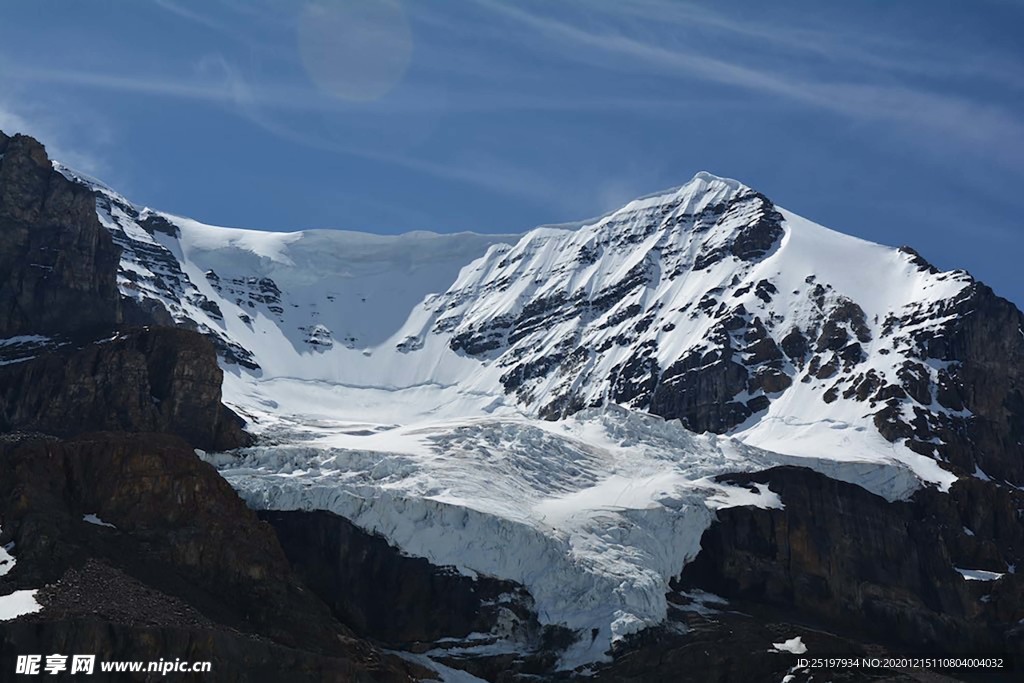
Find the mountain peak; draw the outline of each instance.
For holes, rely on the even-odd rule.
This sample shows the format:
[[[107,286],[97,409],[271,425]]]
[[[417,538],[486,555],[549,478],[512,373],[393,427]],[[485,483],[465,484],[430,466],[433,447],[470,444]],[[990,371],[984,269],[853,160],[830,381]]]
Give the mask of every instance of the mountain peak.
[[[724,204],[742,195],[753,192],[749,187],[737,180],[721,177],[706,171],[699,171],[686,183],[674,187],[644,195],[630,201],[621,207],[601,217],[595,221],[584,221],[580,225],[596,224],[619,219],[625,215],[647,211],[661,206],[679,214],[688,213],[696,214],[710,206]]]
[[[697,183],[713,184],[718,185],[718,184],[725,185],[734,190],[749,189],[744,183],[734,179],[721,176],[703,170],[698,172],[684,185],[688,186]]]
[[[641,200],[658,197],[676,197],[686,195],[698,195],[710,192],[726,192],[732,194],[752,190],[747,185],[735,179],[718,176],[706,171],[698,171],[691,179],[682,184],[666,190],[648,194],[637,199]]]

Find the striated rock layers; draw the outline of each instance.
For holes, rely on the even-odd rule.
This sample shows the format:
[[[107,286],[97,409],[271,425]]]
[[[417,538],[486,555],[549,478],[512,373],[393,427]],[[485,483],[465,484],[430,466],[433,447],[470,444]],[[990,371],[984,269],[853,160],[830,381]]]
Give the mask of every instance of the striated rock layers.
[[[170,436],[103,433],[63,441],[47,438],[8,439],[0,445],[0,543],[12,543],[17,566],[0,580],[4,591],[36,588],[43,611],[0,626],[0,653],[4,658],[28,652],[93,652],[101,659],[175,659],[212,660],[214,681],[410,681],[413,673],[402,661],[387,657],[352,635],[293,573],[270,526],[260,522],[212,467],[200,461],[183,442]],[[84,521],[86,514],[96,515],[106,526]]]
[[[68,345],[31,359],[0,366],[0,431],[34,431],[64,437],[91,431],[158,432],[178,434],[196,448],[224,450],[247,444],[250,438],[241,428],[241,420],[220,402],[222,375],[212,342],[197,333],[177,328],[149,328],[120,332],[112,338],[83,345]]]
[[[98,220],[93,192],[68,180],[53,168],[42,145],[32,138],[23,135],[7,136],[0,131],[0,338],[29,334],[54,335],[72,330],[86,333],[107,331],[121,322],[122,312],[116,277],[120,251]]]
[[[908,502],[889,503],[855,485],[837,481],[803,468],[781,467],[754,474],[726,475],[729,481],[742,485],[762,482],[779,495],[785,507],[777,509],[738,507],[718,511],[718,520],[704,533],[700,554],[684,570],[676,588],[697,588],[825,625],[912,651],[948,655],[1001,655],[1020,667],[1024,662],[1024,576],[1013,572],[1024,564],[1024,527],[1020,522],[1024,493],[973,479],[960,480],[946,494],[923,488]],[[983,569],[1003,575],[998,581],[968,581],[956,569]]]

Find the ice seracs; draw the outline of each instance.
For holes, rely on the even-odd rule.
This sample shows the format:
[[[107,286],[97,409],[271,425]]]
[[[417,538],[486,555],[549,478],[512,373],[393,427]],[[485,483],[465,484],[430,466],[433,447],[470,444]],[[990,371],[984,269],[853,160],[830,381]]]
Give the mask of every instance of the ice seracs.
[[[592,409],[553,423],[515,415],[390,425],[383,420],[396,417],[383,406],[377,422],[346,425],[314,422],[297,429],[294,422],[268,428],[272,439],[291,444],[248,448],[233,456],[207,456],[253,508],[285,510],[327,509],[384,538],[406,552],[438,564],[512,580],[526,587],[534,598],[541,623],[569,627],[582,637],[563,657],[562,665],[568,668],[604,658],[614,641],[665,620],[668,583],[699,550],[700,538],[718,508],[746,505],[781,507],[782,501],[764,484],[751,490],[714,480],[716,475],[797,463],[867,486],[885,495],[902,494],[918,485],[912,473],[897,462],[882,466],[817,459],[786,456],[747,446],[735,439],[693,434],[677,423],[622,408]]]

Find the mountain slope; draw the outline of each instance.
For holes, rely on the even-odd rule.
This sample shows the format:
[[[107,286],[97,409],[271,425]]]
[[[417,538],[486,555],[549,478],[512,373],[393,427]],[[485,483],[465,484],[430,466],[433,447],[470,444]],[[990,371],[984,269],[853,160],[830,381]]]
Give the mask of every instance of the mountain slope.
[[[790,454],[898,458],[931,482],[947,487],[953,478],[935,462],[1017,483],[1024,482],[1024,370],[1024,317],[963,271],[939,272],[909,248],[892,249],[836,233],[786,211],[740,183],[703,173],[678,189],[637,200],[593,223],[573,229],[542,228],[517,236],[415,234],[388,237],[331,231],[270,233],[213,227],[135,207],[113,192],[97,186],[100,218],[123,249],[119,279],[121,291],[147,308],[212,336],[226,362],[240,365],[229,392],[242,410],[248,395],[275,401],[272,380],[284,377],[363,388],[407,389],[424,385],[451,387],[442,404],[457,403],[452,415],[502,405],[525,415],[555,418],[611,402],[681,421],[690,430],[732,434],[748,443]]]
[[[124,323],[188,327],[210,337],[220,354],[225,402],[246,419],[257,445],[228,453],[203,454],[250,504],[287,529],[309,510],[330,511],[408,555],[429,560],[443,586],[496,580],[502,588],[484,607],[486,633],[456,633],[430,644],[429,661],[510,659],[525,667],[582,671],[676,629],[679,600],[686,614],[708,616],[705,576],[679,594],[676,581],[686,565],[731,567],[738,555],[758,558],[773,582],[813,580],[864,611],[853,585],[881,586],[892,576],[905,587],[879,596],[881,630],[898,623],[943,624],[944,646],[957,633],[974,633],[965,643],[997,643],[1024,614],[1012,606],[1023,549],[1005,527],[1024,476],[1024,317],[963,271],[940,273],[910,249],[893,249],[841,235],[797,216],[739,182],[701,173],[679,188],[636,200],[598,220],[507,236],[415,234],[391,237],[332,231],[273,233],[209,226],[135,205],[103,185],[58,165],[61,176],[94,194],[98,220],[120,251],[116,280]],[[935,529],[920,520],[942,513],[943,546],[917,551],[889,574],[868,569],[893,548],[818,548],[800,565],[775,556],[780,538],[799,550],[808,545],[786,507],[825,509],[822,520],[803,519],[810,539],[858,524],[882,525],[914,548]],[[321,516],[292,555],[325,563],[304,569],[320,589],[347,564],[330,560],[340,537]],[[53,340],[18,338],[6,342],[4,361],[15,368],[48,358]],[[996,576],[999,598],[973,603],[958,567],[974,576]],[[925,594],[914,576],[935,576],[940,598]],[[736,595],[780,596],[739,581]],[[832,562],[858,568],[856,576],[830,576]],[[974,485],[1003,493],[979,504]],[[927,502],[948,494],[948,507]],[[395,563],[383,552],[373,562]]]

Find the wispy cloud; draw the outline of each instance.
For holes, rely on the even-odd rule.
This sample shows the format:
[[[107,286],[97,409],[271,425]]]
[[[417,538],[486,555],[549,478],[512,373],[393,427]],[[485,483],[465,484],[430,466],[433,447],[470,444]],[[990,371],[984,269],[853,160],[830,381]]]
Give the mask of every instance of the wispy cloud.
[[[110,140],[110,132],[103,126],[94,121],[89,124],[90,134],[83,139],[61,121],[54,118],[48,108],[30,105],[23,99],[15,103],[8,101],[8,97],[0,92],[0,129],[9,135],[20,133],[30,135],[41,141],[46,146],[50,156],[86,173],[93,174],[100,174],[106,169],[102,154],[98,148]]]
[[[7,69],[7,76],[26,82],[46,83],[60,85],[66,85],[117,91],[146,95],[152,95],[215,102],[230,102],[233,98],[232,94],[223,90],[222,83],[212,82],[203,82],[197,79],[184,79],[153,74],[139,75],[116,74],[70,69],[51,69],[19,66]]]
[[[199,5],[176,0],[154,0],[153,6],[206,38],[202,48],[154,66],[123,67],[124,59],[93,60],[89,67],[40,61],[4,65],[4,80],[27,90],[50,86],[130,94],[220,107],[283,140],[551,206],[566,202],[565,182],[556,192],[548,168],[529,168],[527,159],[511,160],[481,138],[457,148],[419,149],[410,128],[433,131],[443,119],[488,121],[521,114],[546,121],[573,118],[566,114],[629,114],[636,127],[651,118],[679,117],[698,111],[741,113],[756,98],[758,107],[825,112],[852,123],[877,123],[930,144],[936,139],[1019,163],[1024,137],[1022,118],[1004,104],[941,86],[943,77],[978,74],[1013,89],[1022,79],[1020,69],[998,68],[997,57],[945,54],[891,35],[866,35],[779,12],[774,24],[724,9],[719,5],[659,0],[570,0],[554,4],[477,0],[455,11],[447,4],[407,2],[418,58],[412,77],[379,101],[357,105],[324,94],[306,77],[296,53],[293,3],[223,1]],[[600,204],[616,201],[638,183],[628,161],[606,172],[623,177],[595,181]]]
[[[838,80],[823,74],[816,76],[806,75],[806,62],[770,69],[735,58],[718,57],[682,47],[665,39],[663,34],[594,27],[584,22],[572,22],[532,12],[522,7],[497,0],[475,0],[498,16],[513,20],[543,36],[543,47],[557,51],[562,58],[600,67],[647,72],[654,68],[669,76],[692,78],[720,85],[781,97],[800,104],[828,110],[843,116],[862,119],[882,119],[931,128],[970,145],[984,145],[994,152],[1005,153],[1007,140],[1024,140],[1024,125],[1018,115],[997,104],[918,87],[892,78],[851,80]],[[684,5],[688,10],[680,14],[680,7],[658,6],[677,21],[697,21],[762,38],[763,30],[723,18],[706,10]],[[788,35],[782,33],[772,39],[806,50],[825,53],[826,47],[800,34]],[[624,12],[636,12],[638,7],[646,7],[650,16],[651,3],[640,5],[625,3],[615,13],[618,26],[630,26],[620,18]],[[894,67],[894,60],[872,59],[874,67]],[[831,54],[850,52],[851,48],[838,47]],[[856,52],[859,59],[868,61],[866,55]]]
[[[327,150],[381,164],[396,167],[435,178],[452,181],[498,193],[513,196],[548,205],[559,202],[564,196],[531,169],[477,153],[466,154],[447,160],[419,158],[399,151],[389,151],[354,143],[351,139],[343,139],[320,132],[316,127],[297,127],[272,109],[266,107],[258,92],[237,69],[221,58],[210,57],[206,62],[206,69],[218,72],[224,85],[222,91],[245,119],[282,139],[319,150]]]
[[[197,101],[228,107],[249,122],[284,140],[319,150],[326,150],[491,191],[540,202],[556,199],[559,195],[533,172],[496,159],[483,159],[473,155],[450,161],[423,159],[392,151],[385,151],[321,133],[316,126],[297,126],[281,113],[296,110],[327,112],[350,108],[350,106],[321,97],[305,88],[288,84],[253,84],[222,56],[209,55],[198,61],[196,77],[188,79],[18,67],[8,70],[8,76],[38,83],[43,82]],[[65,162],[91,174],[97,172],[99,164],[84,155],[62,148],[53,130],[42,130],[38,124],[30,126],[27,119],[0,107],[0,128],[27,131],[52,142]],[[538,106],[546,106],[551,103],[536,102]]]
[[[598,10],[611,22],[623,25],[638,19],[690,33],[700,29],[728,39],[744,41],[744,47],[753,47],[762,53],[767,48],[781,48],[798,58],[815,57],[830,65],[842,65],[916,76],[979,78],[1017,88],[1024,88],[1024,76],[1016,69],[1008,68],[1005,62],[977,52],[960,50],[956,45],[946,45],[938,52],[909,39],[894,34],[850,29],[834,23],[818,23],[813,13],[801,15],[800,26],[791,18],[772,21],[756,14],[721,11],[721,6],[666,0],[633,0],[620,3],[593,3],[588,6]],[[776,5],[780,16],[785,16],[785,8]]]
[[[212,19],[207,15],[180,4],[172,0],[153,0],[154,4],[161,9],[179,18],[200,26],[214,30],[220,33],[238,35],[238,31],[233,29],[228,25],[222,22]]]
[[[245,102],[271,110],[317,113],[372,113],[409,114],[428,112],[455,113],[532,111],[541,112],[649,112],[684,108],[741,106],[737,100],[728,98],[707,98],[698,102],[678,97],[643,97],[609,94],[604,95],[501,91],[447,92],[432,86],[407,85],[398,93],[384,101],[357,105],[329,97],[307,85],[283,81],[255,80],[244,76],[232,65],[230,80],[224,77],[229,63],[220,55],[207,55],[196,62],[194,74],[142,73],[117,73],[71,69],[54,69],[25,66],[9,66],[5,71],[5,77],[25,83],[53,84],[228,105],[239,103],[239,93],[233,89],[244,83]]]

